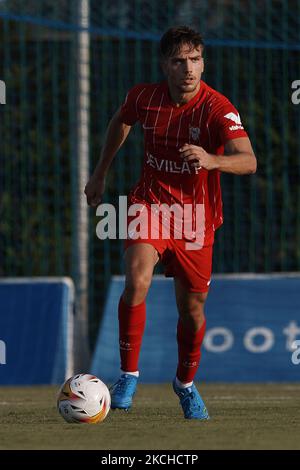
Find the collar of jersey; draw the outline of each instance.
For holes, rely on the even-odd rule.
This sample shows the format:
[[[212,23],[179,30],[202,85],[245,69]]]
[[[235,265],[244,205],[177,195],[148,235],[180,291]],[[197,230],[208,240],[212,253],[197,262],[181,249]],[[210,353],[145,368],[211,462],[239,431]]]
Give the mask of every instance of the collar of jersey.
[[[200,84],[200,88],[197,94],[189,101],[183,105],[178,107],[176,105],[172,100],[170,95],[167,81],[163,81],[163,85],[166,91],[166,97],[168,104],[176,110],[181,111],[179,110],[183,110],[192,106],[196,103],[202,100],[205,95],[205,91],[206,85],[201,79]]]

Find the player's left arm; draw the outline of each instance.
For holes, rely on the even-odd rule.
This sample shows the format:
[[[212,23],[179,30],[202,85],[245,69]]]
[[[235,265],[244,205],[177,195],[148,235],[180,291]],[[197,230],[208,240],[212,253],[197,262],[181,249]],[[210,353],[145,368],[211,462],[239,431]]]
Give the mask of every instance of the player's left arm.
[[[256,172],[257,166],[257,161],[251,145],[251,143],[248,137],[241,137],[229,140],[225,145],[225,155],[215,155],[208,153],[201,147],[189,144],[185,144],[180,150],[182,158],[196,168],[204,168],[208,170],[218,169],[219,171],[241,175],[252,174]]]
[[[257,162],[256,157],[252,148],[251,143],[248,137],[240,137],[228,141],[225,145],[225,152],[226,156],[216,156],[217,169],[223,172],[231,173],[240,175],[251,174],[255,174],[257,167]]]

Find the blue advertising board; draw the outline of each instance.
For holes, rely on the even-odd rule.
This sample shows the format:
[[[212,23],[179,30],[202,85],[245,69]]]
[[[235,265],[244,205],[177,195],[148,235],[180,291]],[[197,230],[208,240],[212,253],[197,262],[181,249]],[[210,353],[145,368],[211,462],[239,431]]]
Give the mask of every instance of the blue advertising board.
[[[74,289],[71,279],[67,278],[26,278],[12,279],[0,280],[0,385],[20,385],[62,383],[66,377],[72,373],[72,333]]]
[[[293,342],[300,339],[300,277],[293,275],[232,275],[213,277],[209,294],[205,307],[207,326],[202,352],[202,357],[196,380],[211,382],[291,382],[300,380],[300,366],[292,361],[294,351]],[[172,280],[157,275],[153,281],[147,299],[147,320],[140,358],[140,381],[146,383],[168,382],[173,379],[177,365],[177,348],[176,337],[177,313]],[[115,276],[112,281],[108,296],[103,319],[100,328],[91,371],[109,383],[114,381],[120,372],[118,341],[118,302],[124,286],[124,278]]]

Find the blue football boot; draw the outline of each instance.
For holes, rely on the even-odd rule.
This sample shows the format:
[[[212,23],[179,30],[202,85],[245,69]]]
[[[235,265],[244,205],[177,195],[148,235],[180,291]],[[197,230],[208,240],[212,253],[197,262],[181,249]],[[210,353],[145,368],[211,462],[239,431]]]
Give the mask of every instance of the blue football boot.
[[[210,419],[207,410],[203,401],[194,383],[191,387],[186,388],[182,388],[178,387],[176,383],[176,379],[174,379],[173,384],[173,390],[178,396],[186,419],[195,419],[206,420]]]
[[[132,405],[132,399],[136,391],[137,384],[138,378],[130,374],[123,373],[117,382],[110,387],[111,401],[111,408],[114,409],[118,408],[119,409],[123,409],[127,411]]]

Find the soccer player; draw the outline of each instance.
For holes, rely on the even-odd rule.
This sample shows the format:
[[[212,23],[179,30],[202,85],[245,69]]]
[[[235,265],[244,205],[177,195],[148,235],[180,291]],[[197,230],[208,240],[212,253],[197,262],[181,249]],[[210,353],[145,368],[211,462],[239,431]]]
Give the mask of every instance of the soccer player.
[[[205,420],[210,417],[193,381],[199,365],[201,345],[205,334],[205,323],[204,306],[210,285],[214,232],[223,223],[220,181],[220,171],[241,175],[255,173],[257,164],[248,136],[244,129],[238,112],[228,99],[200,79],[204,69],[203,49],[204,45],[202,38],[197,32],[185,26],[168,29],[162,37],[160,43],[161,63],[166,80],[160,83],[151,84],[145,83],[134,86],[128,93],[125,101],[110,121],[100,159],[85,189],[88,205],[95,206],[99,204],[104,191],[107,172],[116,153],[127,137],[132,126],[139,121],[144,129],[145,149],[143,170],[139,181],[129,194],[129,204],[141,203],[149,216],[152,204],[193,208],[188,222],[191,230],[181,238],[175,236],[175,228],[169,238],[149,236],[145,238],[129,236],[125,244],[125,288],[119,303],[119,339],[121,362],[121,377],[111,388],[112,408],[127,409],[131,407],[139,376],[138,362],[146,316],[145,300],[151,281],[155,264],[160,260],[165,265],[166,275],[174,277],[175,293],[179,316],[177,329],[178,365],[172,387],[179,398],[185,418]],[[195,241],[195,247],[191,249],[187,242]],[[157,225],[161,236],[163,221]]]

